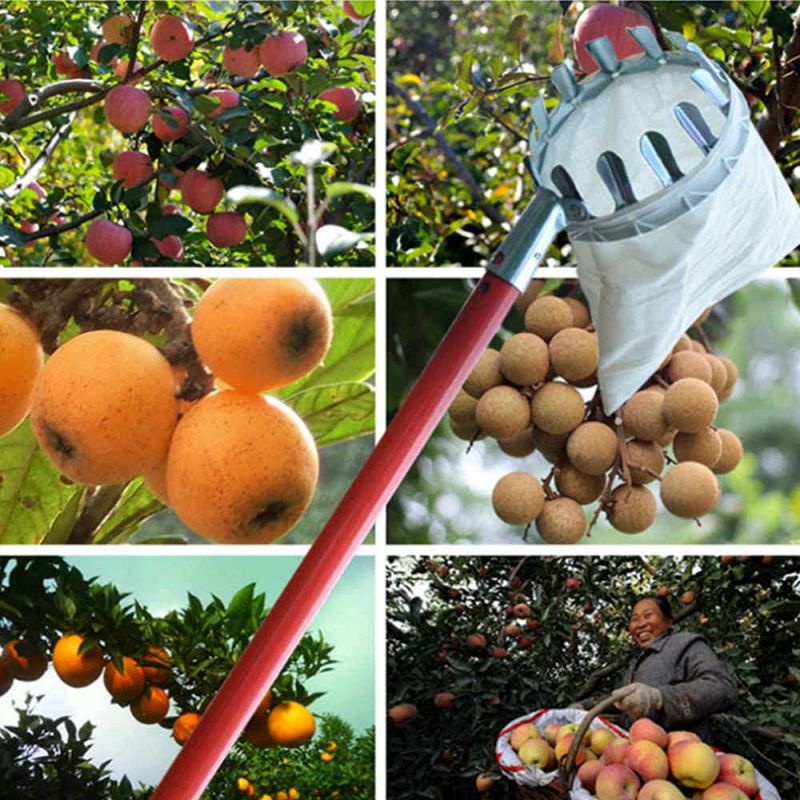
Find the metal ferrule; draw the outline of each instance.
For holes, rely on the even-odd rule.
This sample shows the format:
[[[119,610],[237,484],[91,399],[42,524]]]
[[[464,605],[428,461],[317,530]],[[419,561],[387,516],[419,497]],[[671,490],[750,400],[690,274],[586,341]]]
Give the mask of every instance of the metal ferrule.
[[[550,246],[557,236],[566,226],[566,214],[558,197],[546,188],[540,187],[534,198],[524,211],[499,249],[492,258],[488,270],[514,286],[520,291],[525,291]]]

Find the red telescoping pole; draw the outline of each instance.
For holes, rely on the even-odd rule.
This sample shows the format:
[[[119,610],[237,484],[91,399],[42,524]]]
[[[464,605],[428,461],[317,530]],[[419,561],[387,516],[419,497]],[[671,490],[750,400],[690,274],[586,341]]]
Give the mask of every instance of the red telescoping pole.
[[[480,356],[493,337],[520,291],[515,285],[487,271],[471,295],[408,396],[344,497],[218,692],[153,795],[151,800],[197,800],[296,646],[380,513],[413,463]]]

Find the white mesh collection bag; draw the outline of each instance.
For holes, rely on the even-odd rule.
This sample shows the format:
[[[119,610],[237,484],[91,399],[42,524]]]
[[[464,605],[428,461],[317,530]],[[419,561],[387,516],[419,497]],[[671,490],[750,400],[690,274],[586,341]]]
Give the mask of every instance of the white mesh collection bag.
[[[583,709],[542,709],[514,719],[505,726],[498,736],[495,747],[495,757],[502,774],[521,785],[532,787],[546,786],[558,778],[557,770],[546,772],[533,766],[523,764],[510,744],[510,737],[515,729],[527,723],[534,723],[542,732],[547,724],[554,723],[560,725],[570,723],[580,723],[587,714]],[[782,800],[775,786],[761,773],[757,772],[758,792],[752,800]],[[628,737],[627,731],[598,716],[591,721],[589,730],[610,730],[615,736]],[[570,800],[596,800],[595,796],[581,786],[577,777],[569,793]],[[716,749],[717,754],[723,752]]]
[[[562,99],[553,113],[548,115],[541,97],[534,103],[530,161],[540,191],[555,198],[565,215],[565,225],[576,255],[579,281],[587,298],[598,335],[600,357],[598,374],[605,412],[613,413],[655,372],[676,342],[701,312],[771,267],[800,243],[800,208],[750,120],[747,101],[719,65],[678,34],[669,34],[676,50],[663,51],[649,28],[628,29],[645,53],[619,62],[607,37],[587,45],[601,70],[578,82],[566,63],[556,68],[551,79]]]

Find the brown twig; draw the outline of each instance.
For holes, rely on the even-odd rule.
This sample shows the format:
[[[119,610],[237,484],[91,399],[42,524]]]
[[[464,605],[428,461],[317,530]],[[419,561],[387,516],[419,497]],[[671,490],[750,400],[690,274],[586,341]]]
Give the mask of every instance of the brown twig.
[[[88,498],[82,512],[76,521],[67,540],[66,544],[90,544],[93,535],[97,528],[114,508],[118,502],[125,488],[125,484],[104,486],[100,487],[93,493]]]

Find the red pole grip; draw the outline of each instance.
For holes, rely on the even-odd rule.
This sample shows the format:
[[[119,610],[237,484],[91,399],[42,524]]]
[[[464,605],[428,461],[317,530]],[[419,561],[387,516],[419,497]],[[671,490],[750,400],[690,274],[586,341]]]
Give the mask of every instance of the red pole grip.
[[[480,356],[496,332],[520,291],[492,273],[486,273],[471,295],[408,396],[327,523],[205,712],[194,732],[164,776],[151,800],[197,800],[296,646],[380,513],[413,463]]]

